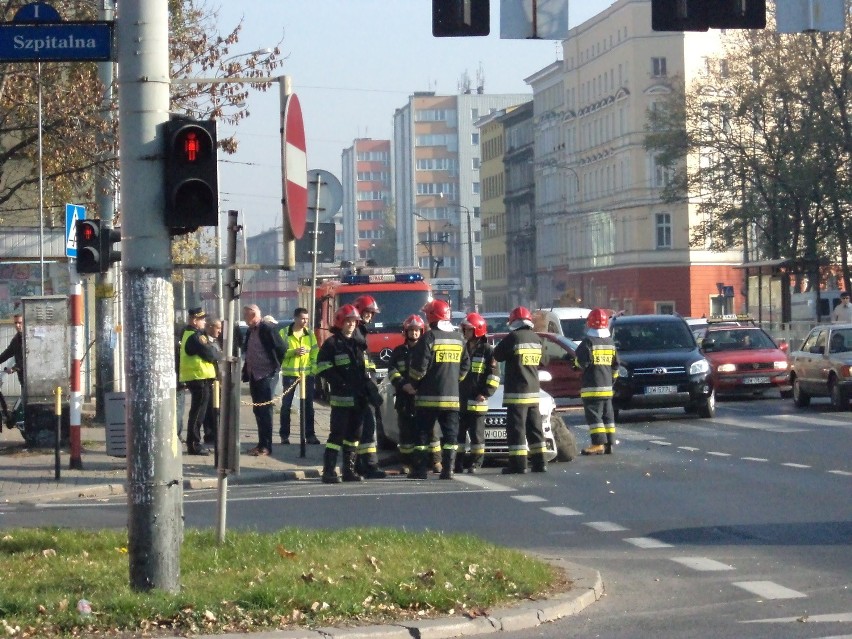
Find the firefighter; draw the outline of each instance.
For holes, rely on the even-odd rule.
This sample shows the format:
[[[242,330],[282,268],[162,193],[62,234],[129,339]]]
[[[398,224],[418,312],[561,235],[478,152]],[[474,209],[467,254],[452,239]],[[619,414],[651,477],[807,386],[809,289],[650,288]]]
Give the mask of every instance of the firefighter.
[[[457,474],[467,467],[469,473],[476,473],[482,466],[485,452],[484,429],[489,397],[494,394],[500,382],[497,364],[493,356],[493,348],[486,339],[487,323],[483,317],[475,312],[467,315],[461,324],[466,343],[465,347],[470,361],[470,371],[460,385],[461,408],[458,440],[460,452],[456,458],[454,470]],[[470,439],[470,456],[466,461],[463,454],[467,435]]]
[[[541,423],[538,370],[542,353],[541,340],[533,330],[532,314],[526,307],[517,307],[511,311],[508,321],[510,332],[494,349],[494,357],[499,362],[505,362],[503,404],[507,410],[507,434],[509,462],[502,474],[522,474],[528,472],[528,455],[533,472],[547,472],[545,456],[546,446]]]
[[[451,312],[449,305],[444,300],[433,300],[423,307],[430,329],[415,345],[411,358],[410,377],[416,390],[415,403],[415,418],[417,437],[412,470],[407,477],[415,479],[426,479],[429,454],[429,444],[436,420],[441,429],[442,463],[440,479],[452,479],[457,446],[459,419],[459,383],[466,375],[470,367],[470,363],[463,339],[450,322]]]
[[[380,409],[381,400],[377,390],[370,393],[370,401],[364,413],[361,440],[358,449],[357,468],[359,473],[366,478],[373,479],[385,478],[386,473],[378,467],[376,423],[381,417]],[[362,318],[357,327],[355,337],[363,342],[363,347],[368,356],[368,371],[374,386],[368,390],[372,391],[375,387],[376,371],[375,362],[370,358],[367,337],[370,331],[368,327],[374,316],[380,312],[377,302],[371,295],[361,295],[352,302]]]
[[[318,355],[316,370],[330,385],[329,402],[331,407],[330,432],[324,453],[322,483],[340,483],[341,479],[336,472],[338,451],[343,451],[342,472],[342,481],[355,482],[364,480],[356,471],[356,456],[362,425],[363,415],[367,409],[367,384],[369,380],[367,366],[367,357],[362,341],[354,337],[361,316],[353,305],[344,305],[337,310],[331,335],[323,344]]]
[[[395,389],[394,407],[397,413],[399,429],[399,452],[404,474],[408,474],[412,466],[412,456],[415,446],[415,388],[411,383],[409,375],[411,355],[414,347],[421,337],[425,329],[425,323],[419,315],[413,313],[403,322],[403,334],[405,338],[405,342],[394,349],[391,355],[388,370],[388,379]]]
[[[599,307],[589,313],[586,322],[587,329],[586,334],[576,351],[576,364],[583,370],[581,393],[586,421],[589,427],[591,445],[580,452],[584,455],[611,454],[615,438],[615,422],[612,402],[613,392],[613,381],[618,375],[618,362],[616,348],[608,327],[609,321],[607,313]]]

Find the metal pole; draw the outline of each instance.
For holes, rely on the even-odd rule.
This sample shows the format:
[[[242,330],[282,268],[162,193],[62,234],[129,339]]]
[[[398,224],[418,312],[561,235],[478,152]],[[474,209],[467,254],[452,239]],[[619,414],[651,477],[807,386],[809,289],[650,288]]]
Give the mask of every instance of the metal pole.
[[[130,588],[139,591],[158,589],[174,593],[180,591],[180,551],[183,534],[183,481],[181,447],[177,433],[175,408],[176,380],[174,365],[174,319],[170,235],[162,219],[164,192],[162,130],[169,111],[168,5],[160,0],[123,0],[115,25],[118,55],[119,137],[122,212],[122,257],[126,358],[128,545]]]
[[[217,267],[216,272],[216,289],[215,293],[217,302],[217,317],[220,321],[224,319],[223,277],[223,269]],[[216,251],[216,265],[222,265],[222,244],[221,219],[217,214],[217,223],[215,231]]]
[[[59,481],[61,474],[61,463],[60,459],[61,437],[62,413],[62,386],[57,386],[54,391],[55,397],[55,407],[56,425],[54,442],[55,454],[55,479]]]
[[[316,194],[314,211],[313,232],[311,262],[312,266],[311,275],[311,304],[315,305],[317,283],[318,257],[318,243],[319,223],[322,180],[321,176],[317,173],[316,178]],[[306,401],[306,391],[305,387],[306,379],[305,375],[301,373],[300,388],[300,457],[306,457],[305,425]],[[314,317],[315,308],[309,309],[310,317]]]
[[[467,217],[467,230],[469,265],[470,308],[471,312],[477,312],[476,303],[475,282],[473,241],[471,227],[471,213],[470,209],[466,207],[461,207],[466,211]]]
[[[37,65],[38,105],[38,154],[39,176],[39,250],[40,272],[40,296],[45,294],[44,286],[45,280],[44,245],[44,183],[43,160],[43,104],[42,87],[41,62],[39,61]]]

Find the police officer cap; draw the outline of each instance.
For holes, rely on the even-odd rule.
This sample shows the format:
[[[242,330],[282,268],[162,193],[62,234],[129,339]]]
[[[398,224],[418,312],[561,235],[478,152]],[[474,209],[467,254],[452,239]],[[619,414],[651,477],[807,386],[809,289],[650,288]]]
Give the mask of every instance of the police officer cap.
[[[202,307],[195,307],[189,309],[189,317],[192,319],[201,319],[206,317],[206,313],[204,311]]]

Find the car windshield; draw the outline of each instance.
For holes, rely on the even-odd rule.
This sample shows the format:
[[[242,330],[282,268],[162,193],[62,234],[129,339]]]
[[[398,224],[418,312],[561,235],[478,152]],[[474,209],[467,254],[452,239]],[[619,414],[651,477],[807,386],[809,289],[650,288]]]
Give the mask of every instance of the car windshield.
[[[483,316],[487,323],[487,333],[501,333],[509,331],[508,322],[508,314],[502,315],[493,315],[485,314]]]
[[[574,318],[572,319],[564,319],[560,320],[563,334],[568,338],[575,341],[580,341],[585,337],[586,331],[586,318]]]
[[[625,352],[651,350],[695,349],[695,340],[687,326],[681,322],[655,322],[620,324],[615,322],[613,328],[613,336],[618,352]]]
[[[852,351],[852,329],[841,329],[837,330],[833,330],[829,342],[829,353],[843,353]]]
[[[710,339],[714,341],[714,345],[713,350],[720,351],[773,349],[777,348],[770,338],[761,330],[737,328],[709,331],[705,337],[705,340]]]
[[[424,290],[403,290],[401,291],[373,291],[369,293],[376,301],[380,310],[379,314],[375,315],[370,326],[385,332],[392,332],[401,331],[404,320],[413,314],[418,314],[428,300],[428,292]],[[345,304],[352,304],[356,298],[364,294],[364,291],[353,293],[340,293],[338,297],[338,308]]]

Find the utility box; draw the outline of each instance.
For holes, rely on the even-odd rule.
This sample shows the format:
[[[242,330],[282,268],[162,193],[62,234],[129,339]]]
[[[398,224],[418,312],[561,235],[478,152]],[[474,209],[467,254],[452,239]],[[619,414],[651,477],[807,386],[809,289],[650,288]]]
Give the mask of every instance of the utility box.
[[[55,413],[56,389],[61,387],[64,400],[62,406],[62,442],[67,445],[69,429],[69,373],[70,361],[68,333],[69,315],[69,302],[67,296],[51,296],[23,297],[23,353],[24,375],[22,394],[24,406],[24,437],[30,447],[53,447],[57,420]]]

